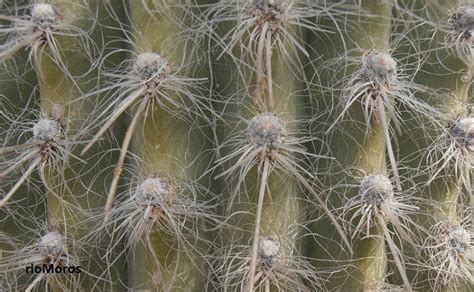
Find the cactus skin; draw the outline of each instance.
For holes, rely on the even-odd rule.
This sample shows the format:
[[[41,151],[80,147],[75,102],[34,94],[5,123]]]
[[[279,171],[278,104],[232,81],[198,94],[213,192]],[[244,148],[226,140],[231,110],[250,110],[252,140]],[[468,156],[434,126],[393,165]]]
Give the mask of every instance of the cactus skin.
[[[69,132],[77,133],[88,119],[88,113],[93,112],[95,100],[84,102],[73,102],[84,93],[94,89],[94,80],[98,70],[93,63],[94,59],[85,52],[92,49],[75,39],[65,36],[58,39],[57,41],[62,50],[65,68],[51,58],[46,50],[40,57],[39,63],[33,65],[37,73],[40,92],[41,109],[44,113],[51,114],[57,106],[64,107],[64,117],[68,122],[67,127]],[[60,187],[52,190],[61,194],[60,198],[55,194],[49,194],[47,200],[48,208],[47,219],[52,228],[57,229],[78,241],[86,235],[95,223],[87,219],[90,214],[77,212],[81,209],[86,210],[103,206],[105,200],[94,194],[100,194],[104,192],[102,182],[95,180],[96,173],[108,167],[110,157],[105,156],[97,161],[97,154],[113,146],[110,140],[94,148],[90,155],[80,158],[92,165],[94,160],[94,169],[83,168],[81,164],[71,161],[71,167],[64,170],[64,179],[70,181],[63,186],[54,178],[47,178],[53,187],[59,183]],[[73,24],[85,30],[91,26],[90,12],[97,8],[97,2],[93,0],[80,3],[76,1],[58,0],[53,3],[66,19],[71,19]],[[117,278],[121,278],[119,270],[120,260],[117,265],[110,265],[103,261],[85,257],[82,266],[87,266],[90,273],[100,275],[105,265],[110,274]],[[123,286],[117,282],[97,284],[94,280],[80,282],[84,290],[95,286],[116,289]],[[103,252],[107,239],[101,242],[96,242],[95,249],[91,249],[90,254]],[[99,42],[101,32],[97,30],[92,36]],[[87,77],[82,81],[73,80],[72,76],[83,76]],[[117,129],[114,134],[119,138],[122,134]],[[97,15],[104,16],[104,11],[102,7]],[[110,20],[102,20],[102,25],[107,25],[107,21],[114,23]],[[76,147],[73,154],[79,157],[79,152]],[[90,194],[86,196],[81,196],[80,200],[76,199],[79,194]],[[80,176],[81,184],[74,182]],[[107,31],[106,33],[116,34],[115,32]],[[71,54],[75,58],[67,58]]]
[[[386,273],[386,247],[384,247],[383,233],[380,226],[376,225],[374,228],[374,237],[362,239],[357,245],[354,258],[358,259],[357,265],[354,278],[347,281],[347,287],[354,290],[367,289],[376,289],[382,286]],[[383,138],[383,134],[381,130],[381,126],[379,123],[368,138],[357,135],[356,139],[362,146],[356,159],[362,156],[360,160],[351,160],[345,165],[352,166],[356,165],[366,173],[386,173],[385,152],[387,146]],[[389,16],[392,4],[375,3],[368,1],[363,1],[362,7],[368,10],[379,17],[378,25],[371,24],[364,28],[360,37],[361,41],[358,45],[362,48],[367,49],[385,49],[388,45],[388,37],[390,29]],[[364,31],[366,31],[369,38],[364,38]],[[335,138],[335,145],[339,144]],[[352,129],[346,131],[353,133]],[[352,128],[352,125],[347,126]]]
[[[386,145],[380,123],[371,125],[371,130],[367,135],[362,105],[356,102],[349,108],[351,120],[344,121],[330,134],[331,138],[329,146],[331,153],[339,163],[333,171],[336,175],[322,179],[328,180],[328,185],[336,185],[346,181],[353,181],[352,176],[368,175],[374,173],[385,174],[387,165],[385,158]],[[374,226],[370,231],[372,237],[356,239],[352,265],[348,272],[334,278],[334,283],[330,282],[330,287],[344,281],[344,289],[359,291],[370,289],[378,289],[383,285],[386,276],[387,260],[386,250],[381,226]],[[350,32],[344,44],[341,39],[346,37],[338,34],[327,36],[328,42],[332,42],[339,49],[336,53],[344,54],[344,50],[359,48],[363,51],[375,49],[387,49],[391,27],[390,19],[392,4],[381,1],[361,1],[360,7],[370,15],[355,16],[360,22],[355,30]],[[310,255],[319,261],[315,262],[320,265],[334,265],[327,253],[341,260],[348,257],[341,252],[339,247],[329,243],[319,242],[314,244],[318,247],[310,250]],[[325,112],[326,105],[337,104],[340,97],[341,91],[321,96],[316,89],[313,102],[316,112]],[[336,57],[332,48],[319,43],[317,38],[311,44],[315,47],[315,51],[327,58],[332,58]],[[327,219],[313,225],[312,230],[317,230],[329,238],[334,234],[332,230],[327,228]],[[328,195],[335,207],[341,205],[339,190],[337,189]],[[321,126],[333,123],[334,117],[321,115],[319,121]],[[326,86],[330,86],[337,79],[328,79]],[[322,129],[319,125],[314,132],[326,131],[327,126]],[[355,195],[356,189],[345,195],[349,198]],[[345,169],[355,169],[351,172],[344,172]],[[308,70],[312,76],[315,71]],[[329,262],[321,260],[328,258]]]
[[[449,122],[458,117],[466,117],[470,115],[473,102],[472,73],[472,68],[460,59],[453,47],[445,47],[450,45],[448,35],[452,33],[451,27],[443,31],[442,27],[448,27],[449,18],[461,5],[469,5],[469,1],[445,1],[439,4],[431,3],[427,6],[428,10],[422,10],[420,3],[408,1],[417,9],[417,14],[431,20],[436,26],[434,30],[434,39],[430,41],[429,38],[422,39],[420,47],[424,50],[432,50],[422,68],[416,76],[417,82],[434,90],[440,90],[440,96],[434,99],[430,96],[420,95],[426,100],[440,109],[443,115],[440,124],[429,132],[432,136],[425,138],[413,139],[412,137],[421,137],[426,136],[420,126],[424,122],[409,120],[409,127],[413,129],[413,136],[404,135],[400,144],[400,152],[405,153],[416,153],[408,163],[411,168],[429,168],[432,163],[425,160],[426,152],[432,149],[437,144],[432,141],[445,134]],[[455,166],[451,163],[451,167],[444,168],[436,178],[430,177],[433,173],[422,173],[414,179],[424,185],[428,180],[430,183],[420,192],[420,196],[432,200],[430,205],[425,207],[417,220],[424,228],[430,228],[448,221],[452,224],[466,224],[463,219],[466,213],[472,231],[472,183],[469,191],[460,179],[460,174],[454,170]],[[468,291],[472,289],[473,283],[462,279],[448,284],[433,286],[433,275],[429,275],[429,271],[419,271],[412,269],[411,273],[418,274],[430,279],[431,286],[423,286],[424,289],[432,289],[440,291]],[[427,24],[422,27],[427,28],[431,25]],[[425,12],[429,11],[430,15],[426,16]],[[472,164],[470,171],[472,180]],[[430,258],[429,254],[424,256]],[[420,32],[424,29],[420,27]]]
[[[12,146],[14,141],[2,140],[5,138],[3,134],[9,127],[9,120],[2,114],[13,111],[27,119],[34,119],[31,110],[39,110],[39,104],[32,99],[31,93],[35,91],[37,84],[36,74],[32,69],[27,72],[20,71],[27,62],[27,52],[22,52],[17,60],[17,66],[8,65],[0,67],[0,130],[2,134],[0,138],[1,147]],[[0,236],[9,236],[15,238],[20,238],[25,241],[34,236],[34,232],[30,230],[35,227],[35,221],[30,217],[37,218],[42,218],[39,220],[45,220],[46,208],[45,202],[38,198],[36,192],[31,189],[27,186],[21,186],[15,196],[26,199],[22,203],[25,208],[29,212],[22,212],[23,219],[17,217],[11,216],[11,209],[0,210]],[[2,239],[0,241],[0,258],[7,251],[13,248]],[[7,191],[7,190],[2,181],[0,190]],[[37,173],[33,179],[39,180]],[[39,192],[44,192],[42,187]],[[23,284],[27,281],[19,281]],[[3,280],[0,275],[0,282]],[[0,161],[3,162],[3,156]]]
[[[190,130],[193,126],[187,116],[184,121],[178,114],[183,109],[177,108],[170,110],[158,106],[147,108],[146,117],[142,116],[139,121],[132,140],[131,151],[135,154],[144,159],[143,164],[147,169],[161,173],[173,179],[189,182],[197,180],[205,171],[202,166],[193,161],[201,161],[206,164],[201,153],[206,150],[207,142],[200,131]],[[134,256],[130,260],[130,267],[133,272],[129,273],[128,277],[131,287],[152,289],[154,291],[179,291],[183,289],[187,291],[203,291],[206,282],[199,258],[195,250],[188,252],[176,240],[163,232],[157,231],[152,235],[150,247],[137,246],[133,252]],[[176,45],[175,40],[179,40],[185,32],[181,25],[189,25],[185,8],[165,2],[169,7],[165,14],[158,10],[153,10],[152,18],[145,7],[154,7],[154,1],[137,1],[130,2],[131,24],[135,29],[135,47],[141,50],[157,52],[163,55],[168,61],[172,71],[179,70],[177,74],[193,78],[192,64],[188,65],[193,59],[187,55],[192,53],[184,42]],[[152,260],[151,252],[155,252],[161,265],[163,279],[158,283],[151,278],[157,268]],[[174,18],[182,20],[182,24],[174,23]],[[170,92],[171,97],[176,97],[175,93]],[[203,243],[197,243],[198,250]],[[201,200],[206,198],[201,197],[196,199]],[[145,287],[142,283],[149,283]]]
[[[470,1],[358,0],[130,0],[27,0],[2,2],[0,16],[0,152],[30,136],[31,131],[18,137],[10,135],[18,126],[7,118],[13,117],[35,120],[37,111],[49,117],[65,109],[61,121],[67,124],[72,146],[61,177],[47,164],[44,179],[32,174],[0,210],[0,290],[63,290],[65,284],[69,290],[142,291],[389,291],[470,291],[474,290],[472,247],[472,164],[433,163],[433,158],[442,159],[441,138],[449,139],[460,118],[472,117],[472,62],[454,45],[452,15],[463,5],[471,5]],[[435,109],[428,115],[397,102],[392,103],[399,109],[400,131],[386,132],[396,124],[393,118],[385,126],[377,119],[368,120],[362,103],[355,102],[340,119],[345,82],[358,69],[350,65],[353,59],[362,60],[372,49],[390,53],[402,69],[396,73],[417,84],[412,98]],[[178,92],[166,91],[180,105],[165,109],[158,104],[143,104],[141,96],[124,111],[86,153],[82,153],[109,112],[104,110],[116,92],[109,79],[134,73],[117,70],[143,52],[159,53],[168,61],[173,77],[188,78]],[[168,177],[187,204],[175,235],[162,229],[142,234],[137,243],[132,243],[140,228],[128,225],[137,214],[120,213],[126,203],[138,204],[131,199],[138,184],[147,177]],[[59,56],[47,46],[27,57],[32,45],[11,52],[18,44],[8,25],[17,8],[43,1],[56,6],[66,24],[87,31],[87,39],[73,34],[54,34]],[[68,248],[86,272],[79,275],[60,275],[37,284],[21,271],[13,273],[12,258],[22,259],[27,244],[38,249],[37,237],[57,230],[72,242]],[[391,178],[395,197],[408,200],[407,214],[401,212],[402,228],[385,212],[365,237],[365,229],[355,233],[353,201],[361,195],[361,180],[372,173]],[[266,151],[249,163],[249,171],[235,167],[240,156],[231,157],[237,147],[255,142],[246,127],[259,114],[276,116],[285,124],[286,130],[302,140],[301,149],[287,140],[268,146],[274,136],[264,136]],[[244,34],[228,34],[248,16],[263,16],[245,28]],[[17,179],[14,175],[0,178],[0,200]],[[274,154],[294,160],[300,168],[284,165],[278,169]],[[259,36],[269,22],[274,25],[268,39]],[[9,156],[0,157],[0,173],[8,168]],[[285,19],[284,10],[298,11],[299,15]],[[344,237],[336,229],[330,213],[343,229]],[[473,161],[470,149],[462,155],[468,161]],[[226,48],[227,42],[235,37],[242,39]],[[236,8],[242,15],[221,13]],[[278,36],[286,34],[285,42],[278,46]],[[272,47],[259,55],[258,47]],[[457,261],[443,264],[445,257]],[[267,8],[275,14],[264,15]],[[474,34],[471,30],[461,40]]]

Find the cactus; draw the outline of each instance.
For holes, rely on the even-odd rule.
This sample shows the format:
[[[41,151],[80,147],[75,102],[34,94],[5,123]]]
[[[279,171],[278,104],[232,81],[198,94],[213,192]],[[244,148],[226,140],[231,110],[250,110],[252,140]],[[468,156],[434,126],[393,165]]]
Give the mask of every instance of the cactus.
[[[343,0],[5,0],[0,6],[0,291],[326,291],[469,291],[474,290],[473,201],[474,128],[472,80],[474,69],[474,5],[469,1]]]

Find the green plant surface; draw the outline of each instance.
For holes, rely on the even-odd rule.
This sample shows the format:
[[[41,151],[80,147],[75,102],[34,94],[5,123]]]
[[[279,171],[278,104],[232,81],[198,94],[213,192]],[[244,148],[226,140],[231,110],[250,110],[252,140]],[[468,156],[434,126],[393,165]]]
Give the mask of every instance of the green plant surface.
[[[226,291],[230,292],[319,291],[474,291],[472,220],[474,133],[472,78],[474,70],[474,7],[470,0],[351,0],[0,0],[0,291]],[[51,267],[53,271],[35,271],[42,267]]]

